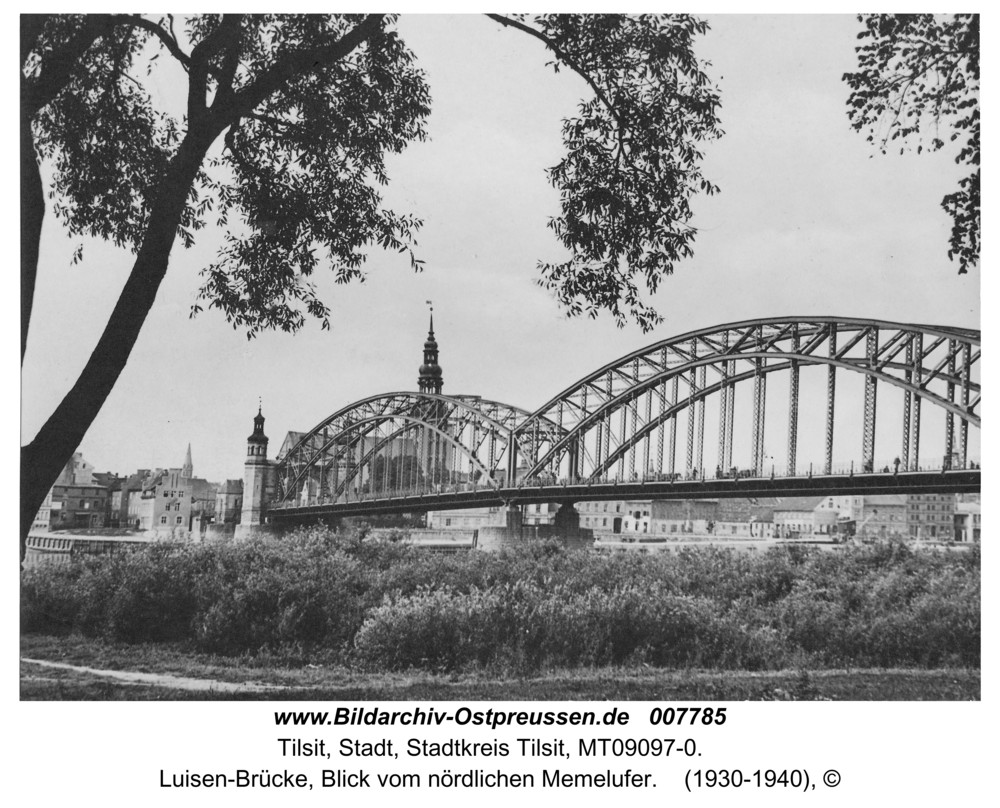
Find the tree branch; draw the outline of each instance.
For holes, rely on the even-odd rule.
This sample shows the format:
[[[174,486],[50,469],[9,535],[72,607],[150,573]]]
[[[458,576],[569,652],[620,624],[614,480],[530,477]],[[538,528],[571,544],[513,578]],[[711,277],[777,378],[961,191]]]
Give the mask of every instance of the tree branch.
[[[186,69],[190,68],[192,58],[182,50],[172,32],[168,32],[158,24],[146,19],[140,15],[124,15],[117,19],[121,22],[125,22],[153,34],[166,46],[168,50]]]
[[[113,24],[111,15],[98,14],[85,16],[83,26],[61,47],[47,54],[36,77],[27,81],[22,94],[22,113],[32,117],[54,99],[66,86],[70,81],[72,72],[84,54],[96,40],[112,29]]]
[[[498,14],[486,14],[487,17],[503,25],[523,32],[541,41],[564,63],[585,80],[614,118],[617,124],[621,127],[621,122],[615,109],[605,94],[588,73],[571,57],[550,39],[540,32],[520,22]]]
[[[224,108],[232,98],[235,89],[233,83],[239,64],[242,15],[230,15],[223,21],[228,23],[228,30],[226,36],[225,50],[223,54],[221,69],[214,72],[217,83],[216,97],[213,103],[213,109],[218,105]]]
[[[39,38],[50,15],[38,14],[22,14],[20,18],[20,61],[23,66]]]
[[[287,53],[249,85],[228,99],[228,103],[219,108],[218,112],[229,120],[248,115],[261,103],[297,75],[308,73],[333,63],[345,57],[380,29],[384,14],[371,14],[335,42],[318,48]]]

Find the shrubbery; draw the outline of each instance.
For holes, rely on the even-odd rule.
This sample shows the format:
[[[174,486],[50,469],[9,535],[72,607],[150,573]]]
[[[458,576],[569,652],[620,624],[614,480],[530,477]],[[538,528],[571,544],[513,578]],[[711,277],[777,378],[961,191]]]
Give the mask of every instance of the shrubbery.
[[[847,548],[835,553],[772,550],[757,555],[712,548],[685,550],[677,555],[599,556],[543,543],[510,553],[433,556],[397,542],[363,540],[363,531],[345,535],[312,529],[282,539],[199,546],[153,546],[131,553],[86,559],[69,566],[33,569],[21,576],[22,630],[26,632],[70,632],[122,641],[181,641],[194,650],[232,654],[289,649],[378,670],[483,668],[516,674],[552,667],[631,665],[757,670],[789,667],[980,666],[980,553],[918,553],[900,544]]]

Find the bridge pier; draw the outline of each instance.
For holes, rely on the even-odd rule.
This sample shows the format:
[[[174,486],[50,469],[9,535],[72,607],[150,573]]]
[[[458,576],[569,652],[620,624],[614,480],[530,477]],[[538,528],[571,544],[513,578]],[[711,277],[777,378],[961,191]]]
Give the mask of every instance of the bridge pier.
[[[506,548],[511,548],[547,539],[557,539],[568,548],[590,548],[594,542],[593,531],[580,528],[579,514],[570,502],[559,507],[552,525],[524,525],[522,508],[515,505],[505,505],[505,524],[501,526],[482,527],[478,529],[477,549],[489,552],[498,552]]]

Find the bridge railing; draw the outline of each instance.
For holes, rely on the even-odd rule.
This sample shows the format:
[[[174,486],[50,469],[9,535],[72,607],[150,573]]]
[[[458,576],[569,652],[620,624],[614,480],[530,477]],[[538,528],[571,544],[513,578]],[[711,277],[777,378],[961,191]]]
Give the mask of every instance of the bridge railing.
[[[874,463],[868,468],[853,462],[833,464],[829,471],[822,465],[812,464],[789,471],[786,467],[771,465],[762,469],[760,475],[755,475],[752,469],[733,467],[728,470],[704,467],[683,472],[653,472],[628,476],[609,474],[599,478],[575,479],[545,475],[519,479],[514,487],[524,489],[552,486],[587,486],[676,482],[691,482],[721,480],[809,478],[820,476],[863,476],[867,474],[904,474],[908,472],[937,473],[958,468],[959,464],[948,464],[942,461],[921,464],[905,469],[894,461]],[[401,488],[362,490],[356,488],[345,491],[335,500],[329,496],[305,497],[277,504],[276,508],[343,504],[360,502],[393,500],[453,494],[503,490],[508,487],[500,483],[485,484],[474,481],[456,482],[449,481],[437,482],[425,481]],[[967,461],[965,468],[975,471],[981,467],[978,456]]]
[[[727,479],[808,478],[819,476],[859,476],[869,474],[903,474],[907,472],[919,472],[932,473],[963,468],[960,462],[948,463],[943,461],[915,464],[905,467],[895,459],[891,461],[880,461],[867,464],[852,461],[832,464],[828,471],[825,464],[809,464],[790,470],[785,466],[774,464],[765,465],[758,474],[752,469],[733,466],[728,469],[704,467],[695,468],[684,471],[638,473],[629,475],[607,474],[597,478],[582,478],[578,479],[556,478],[552,475],[524,478],[518,481],[517,487],[542,487],[552,485],[588,484],[593,485],[681,481],[702,481]],[[980,469],[979,457],[967,459],[964,468],[971,470]]]

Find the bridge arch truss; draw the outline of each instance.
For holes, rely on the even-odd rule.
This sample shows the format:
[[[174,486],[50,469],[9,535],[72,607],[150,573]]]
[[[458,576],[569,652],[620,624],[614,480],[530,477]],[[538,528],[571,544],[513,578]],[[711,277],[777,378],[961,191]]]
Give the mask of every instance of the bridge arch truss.
[[[334,413],[301,438],[278,462],[276,470],[276,506],[337,504],[359,499],[383,499],[457,489],[498,488],[515,478],[518,458],[525,455],[520,443],[527,439],[516,432],[516,427],[531,414],[520,408],[475,396],[446,396],[427,393],[399,392],[365,398]],[[535,416],[528,437],[551,444],[559,442],[558,428],[543,417]]]
[[[971,330],[863,319],[805,317],[751,320],[695,331],[658,342],[598,369],[564,391],[520,423],[515,432],[529,459],[520,479],[527,484],[541,476],[583,481],[778,475],[795,476],[805,471],[798,446],[803,420],[817,421],[816,388],[822,386],[825,402],[821,421],[825,437],[822,456],[814,459],[807,471],[823,474],[847,472],[835,463],[834,442],[839,431],[859,433],[859,446],[849,451],[851,471],[870,471],[885,464],[904,471],[925,467],[966,468],[970,463],[970,430],[981,427],[980,332]],[[876,455],[877,414],[897,431],[892,460]],[[837,381],[846,377],[859,378],[864,392],[846,403],[837,399]],[[808,412],[799,411],[802,371],[811,367],[813,400]],[[929,450],[922,440],[922,427],[931,418],[941,418],[933,431],[943,434],[940,449]],[[549,440],[535,426],[535,419],[560,426],[557,440]],[[887,420],[877,394],[888,387],[896,390]],[[767,419],[768,402],[776,402],[783,422],[780,431]],[[775,431],[783,433],[782,458],[775,464]]]
[[[479,397],[400,392],[370,397],[335,412],[302,437],[277,464],[275,508],[282,509],[342,505],[363,500],[402,501],[416,494],[480,498],[491,488],[503,502],[518,499],[517,490],[538,486],[687,481],[744,477],[763,478],[966,469],[975,467],[981,417],[980,332],[964,329],[834,317],[797,317],[750,320],[694,331],[657,342],[594,371],[533,412]]]

